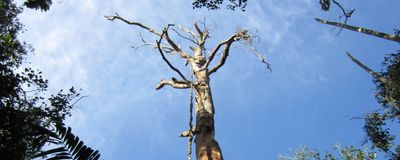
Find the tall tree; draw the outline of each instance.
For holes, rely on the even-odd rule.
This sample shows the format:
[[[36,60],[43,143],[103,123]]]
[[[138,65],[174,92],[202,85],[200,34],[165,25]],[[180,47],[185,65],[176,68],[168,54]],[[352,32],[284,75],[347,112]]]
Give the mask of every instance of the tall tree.
[[[210,83],[210,76],[218,71],[225,63],[230,52],[230,48],[235,42],[242,41],[250,43],[253,38],[247,30],[240,30],[235,33],[225,40],[216,45],[216,47],[210,52],[206,50],[205,42],[209,37],[209,31],[205,26],[202,28],[196,23],[194,23],[194,27],[195,31],[182,27],[179,28],[188,36],[186,36],[177,31],[172,24],[167,25],[162,31],[158,31],[143,24],[125,19],[116,14],[115,16],[106,16],[107,19],[112,21],[116,19],[124,22],[130,25],[136,26],[146,30],[158,37],[158,39],[155,44],[151,44],[159,51],[162,58],[169,67],[179,75],[180,79],[174,78],[170,80],[161,80],[156,89],[158,90],[167,85],[179,89],[192,89],[195,94],[195,109],[196,123],[195,127],[190,126],[188,130],[182,133],[181,136],[188,137],[190,142],[193,135],[195,138],[196,156],[198,160],[222,160],[223,158],[220,146],[215,138],[215,125],[214,118],[215,110]],[[190,71],[194,76],[193,80],[187,78],[175,67],[169,62],[165,54],[172,52],[177,53],[190,67]],[[189,41],[195,45],[189,47],[194,54],[189,54],[186,52],[171,39],[170,32],[172,30],[179,36]],[[210,66],[217,54],[222,51],[221,56],[215,66]],[[257,53],[257,55],[261,61],[269,66],[261,55]],[[168,43],[166,44],[161,43],[164,39]],[[191,153],[190,146],[189,144],[189,153]]]

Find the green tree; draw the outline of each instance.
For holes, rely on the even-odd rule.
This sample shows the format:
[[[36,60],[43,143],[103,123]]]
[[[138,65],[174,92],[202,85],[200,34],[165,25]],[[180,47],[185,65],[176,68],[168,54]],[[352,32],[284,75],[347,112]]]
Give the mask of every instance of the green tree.
[[[2,0],[0,3],[0,96],[0,157],[3,159],[32,159],[42,152],[42,147],[51,140],[56,125],[62,124],[63,120],[67,117],[71,115],[71,110],[76,102],[82,97],[73,87],[65,92],[61,90],[56,94],[46,98],[44,94],[46,92],[48,81],[42,77],[41,72],[28,67],[24,67],[26,54],[33,52],[32,47],[26,43],[17,39],[17,36],[23,31],[23,26],[17,17],[24,9],[16,5],[13,0]],[[28,0],[23,4],[29,8],[40,9],[44,11],[48,10],[51,4],[51,0]]]
[[[346,146],[342,147],[338,145],[334,146],[335,153],[330,153],[326,151],[326,152],[322,154],[322,153],[317,150],[310,149],[306,147],[303,147],[294,151],[291,155],[282,155],[277,158],[280,160],[372,160],[376,158],[376,154],[375,152],[368,149],[367,148],[362,150],[354,147],[355,146]]]

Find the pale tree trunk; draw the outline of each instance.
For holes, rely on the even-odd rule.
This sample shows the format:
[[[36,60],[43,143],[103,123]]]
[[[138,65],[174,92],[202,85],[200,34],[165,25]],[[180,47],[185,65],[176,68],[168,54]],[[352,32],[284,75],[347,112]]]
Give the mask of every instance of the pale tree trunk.
[[[384,32],[375,31],[370,29],[354,26],[349,25],[344,23],[333,22],[325,20],[320,20],[322,19],[315,18],[315,20],[321,23],[329,25],[335,26],[346,29],[362,33],[377,37],[393,41],[398,42],[400,42],[400,38],[398,35],[383,33]]]
[[[221,150],[218,143],[215,138],[214,113],[214,107],[211,89],[209,82],[208,69],[204,67],[206,60],[203,56],[199,55],[195,55],[195,60],[191,62],[191,63],[196,80],[194,84],[196,105],[195,106],[196,120],[195,131],[194,131],[196,147],[196,154],[197,160],[222,160],[223,158]]]
[[[186,53],[170,38],[168,32],[169,28],[174,25],[170,24],[165,27],[163,31],[159,32],[138,22],[128,21],[117,14],[114,16],[106,16],[107,19],[111,21],[117,19],[122,21],[128,24],[140,27],[159,37],[159,39],[156,44],[148,43],[142,38],[144,44],[140,46],[150,45],[157,48],[166,64],[181,77],[181,80],[174,78],[170,80],[161,80],[159,84],[156,87],[157,90],[162,88],[166,85],[179,89],[193,89],[195,93],[195,108],[196,124],[194,130],[191,126],[191,123],[188,131],[182,132],[181,137],[189,137],[188,158],[190,160],[191,158],[191,140],[193,136],[195,137],[196,155],[197,160],[223,160],[222,152],[218,143],[215,138],[214,105],[211,90],[209,76],[217,71],[221,67],[224,65],[229,53],[230,47],[233,42],[240,41],[242,40],[250,43],[252,40],[247,30],[240,30],[224,41],[220,42],[211,52],[206,51],[204,44],[209,34],[208,29],[204,26],[202,31],[195,21],[194,26],[196,31],[194,32],[186,28],[179,26],[181,31],[189,35],[188,37],[181,34],[176,30],[172,29],[179,36],[195,44],[195,46],[190,48],[193,52],[192,56]],[[191,71],[195,77],[194,81],[187,80],[183,74],[169,62],[164,53],[176,53],[188,63],[190,63]],[[222,52],[219,60],[216,65],[209,69],[211,62],[220,50],[222,48],[224,48]],[[266,64],[269,70],[269,65],[261,55],[256,51],[256,55],[261,61],[261,62]],[[168,45],[162,44],[161,40],[166,40]],[[207,52],[209,53],[207,59],[204,54]]]

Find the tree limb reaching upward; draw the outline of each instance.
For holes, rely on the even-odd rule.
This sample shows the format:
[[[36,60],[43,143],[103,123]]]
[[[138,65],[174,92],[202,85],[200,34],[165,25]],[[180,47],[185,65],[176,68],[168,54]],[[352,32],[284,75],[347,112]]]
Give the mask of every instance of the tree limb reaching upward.
[[[205,65],[206,69],[207,68],[215,56],[216,54],[223,45],[227,45],[228,43],[232,43],[235,39],[238,36],[235,34],[231,36],[231,37],[224,41],[220,42],[217,46],[211,53]]]
[[[359,32],[377,37],[393,41],[398,42],[400,42],[400,37],[396,35],[392,34],[389,34],[381,32],[368,29],[360,27],[348,25],[343,23],[333,22],[316,18],[315,19],[315,20],[321,23],[329,25],[335,26],[346,29],[354,31]]]
[[[348,57],[355,63],[360,67],[367,72],[374,78],[378,80],[382,83],[384,84],[387,83],[387,79],[383,77],[379,74],[375,72],[371,69],[352,56],[349,52],[346,52]]]
[[[155,30],[154,29],[142,24],[141,23],[127,20],[121,17],[116,13],[115,14],[117,15],[113,16],[105,16],[105,18],[111,21],[115,20],[116,19],[120,20],[130,25],[133,25],[138,26],[156,35],[161,37],[162,38],[166,38],[167,41],[175,51],[179,53],[181,57],[186,59],[190,58],[186,53],[182,51],[180,47],[170,38],[168,34],[168,29],[164,35],[163,37],[162,34],[163,33],[160,33]],[[173,24],[169,24],[168,26],[173,26]]]
[[[150,32],[159,36],[161,36],[161,33],[160,33],[149,27],[137,22],[129,21],[121,17],[116,13],[115,14],[117,15],[113,16],[103,16],[107,19],[111,21],[116,20],[114,19],[118,19],[130,25],[135,25],[147,30]]]
[[[225,45],[226,45],[222,54],[222,56],[220,60],[214,67],[209,70],[208,75],[210,75],[215,72],[221,67],[224,65],[226,60],[229,55],[230,47],[233,42],[237,40],[237,34],[236,34],[231,37],[231,38],[226,41]],[[205,63],[209,62],[211,61],[208,61]],[[208,59],[211,60],[212,60],[212,59]],[[210,64],[205,64],[208,65]],[[211,56],[209,57],[211,58]],[[215,53],[214,54],[215,56]]]

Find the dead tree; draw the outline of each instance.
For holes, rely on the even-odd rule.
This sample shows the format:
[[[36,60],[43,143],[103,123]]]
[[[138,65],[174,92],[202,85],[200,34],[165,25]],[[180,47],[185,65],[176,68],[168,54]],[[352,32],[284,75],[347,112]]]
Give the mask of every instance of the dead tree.
[[[104,16],[109,20],[120,20],[130,25],[136,26],[146,30],[158,37],[158,40],[153,44],[145,42],[142,38],[145,45],[151,45],[158,49],[162,58],[168,65],[172,69],[180,76],[180,79],[174,78],[170,80],[161,80],[156,89],[158,90],[167,85],[179,89],[192,89],[195,94],[195,107],[196,125],[192,129],[191,125],[188,130],[182,133],[181,136],[190,138],[195,137],[196,156],[198,160],[222,160],[223,158],[220,147],[214,136],[215,134],[214,117],[215,111],[210,84],[210,75],[217,72],[225,63],[230,52],[230,48],[234,42],[243,41],[250,42],[252,37],[247,30],[239,30],[227,39],[221,42],[211,51],[207,51],[205,45],[207,38],[209,38],[209,32],[205,25],[201,28],[195,21],[194,26],[195,31],[180,26],[178,27],[183,33],[189,36],[185,36],[175,29],[176,26],[172,24],[167,25],[161,32],[140,23],[126,20],[117,14],[114,16]],[[172,52],[176,53],[190,65],[191,72],[194,76],[194,80],[190,81],[175,67],[167,60],[165,53],[172,53]],[[190,47],[193,53],[194,54],[189,54],[182,50],[182,48],[171,39],[170,32],[172,30],[179,36],[195,44],[196,45]],[[213,66],[211,66],[211,62],[222,51],[219,61]],[[270,68],[268,64],[260,54],[256,53],[257,57]],[[189,160],[191,151],[190,147],[191,141],[189,144]],[[168,43],[162,44],[163,40]]]

